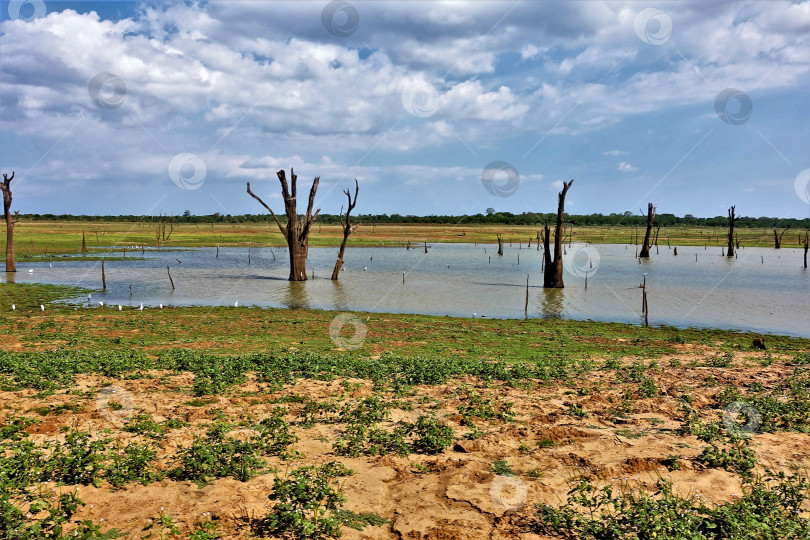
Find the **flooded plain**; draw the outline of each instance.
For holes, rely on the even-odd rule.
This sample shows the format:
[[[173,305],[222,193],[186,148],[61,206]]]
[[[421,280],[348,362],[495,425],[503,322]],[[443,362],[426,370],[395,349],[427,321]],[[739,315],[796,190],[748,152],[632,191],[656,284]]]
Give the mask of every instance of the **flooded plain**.
[[[116,307],[199,306],[247,306],[309,308],[331,310],[407,313],[471,317],[524,318],[527,273],[529,282],[528,317],[581,319],[641,323],[641,285],[646,275],[650,324],[735,329],[810,337],[810,271],[803,269],[800,249],[742,248],[735,259],[722,256],[720,248],[678,246],[678,256],[667,246],[653,247],[650,259],[638,261],[634,245],[576,244],[566,246],[565,289],[542,289],[541,252],[532,247],[506,244],[504,256],[498,256],[495,244],[432,244],[426,254],[423,248],[348,248],[340,281],[330,281],[337,248],[310,248],[308,270],[314,277],[305,282],[288,282],[288,253],[280,248],[221,248],[207,248],[128,251],[126,259],[106,261],[107,290],[83,299],[85,306],[98,308],[100,301]],[[101,263],[74,256],[52,263],[18,263],[17,274],[0,274],[7,281],[76,285],[92,289],[101,289]],[[167,265],[176,289],[172,290]]]

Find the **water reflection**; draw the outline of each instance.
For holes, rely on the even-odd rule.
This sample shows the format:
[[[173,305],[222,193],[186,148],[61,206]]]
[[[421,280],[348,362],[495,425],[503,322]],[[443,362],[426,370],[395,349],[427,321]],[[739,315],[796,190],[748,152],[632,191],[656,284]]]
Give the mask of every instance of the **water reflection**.
[[[297,281],[287,281],[284,286],[284,296],[282,302],[286,308],[310,308],[310,301],[306,286],[307,282]]]
[[[5,276],[5,281],[9,283],[14,283],[18,282],[16,280],[17,272],[4,272]]]
[[[330,280],[332,283],[334,295],[334,306],[337,311],[350,311],[349,304],[350,306],[350,298],[342,283],[338,280]]]
[[[551,319],[559,319],[563,318],[564,306],[564,288],[543,288],[540,294],[540,314],[542,318]]]

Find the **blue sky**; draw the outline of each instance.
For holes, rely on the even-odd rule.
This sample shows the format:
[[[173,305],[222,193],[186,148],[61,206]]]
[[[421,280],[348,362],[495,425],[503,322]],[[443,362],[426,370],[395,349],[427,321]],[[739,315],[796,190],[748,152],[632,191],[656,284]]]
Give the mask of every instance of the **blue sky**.
[[[155,2],[65,2],[32,0],[0,3],[0,171],[15,171],[15,208],[24,213],[163,214],[260,213],[263,209],[244,192],[246,181],[274,208],[282,210],[276,171],[294,167],[304,191],[316,174],[322,178],[316,203],[325,213],[337,213],[345,200],[342,190],[359,179],[359,213],[458,214],[482,212],[486,210],[553,212],[562,180],[574,179],[566,207],[570,213],[638,212],[651,200],[663,213],[723,216],[730,204],[745,216],[808,217],[810,172],[810,2],[546,2],[536,1],[406,2],[323,1]],[[481,177],[487,174],[494,179],[488,190]]]

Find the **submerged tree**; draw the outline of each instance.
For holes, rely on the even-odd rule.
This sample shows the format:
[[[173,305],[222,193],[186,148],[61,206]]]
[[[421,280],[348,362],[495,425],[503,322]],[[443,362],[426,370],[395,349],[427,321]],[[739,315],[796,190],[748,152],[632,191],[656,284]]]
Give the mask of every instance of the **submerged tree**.
[[[573,181],[572,179],[567,183],[563,182],[563,189],[558,195],[558,208],[554,236],[555,247],[554,248],[554,256],[552,260],[549,242],[550,242],[550,231],[548,225],[544,225],[544,233],[543,237],[544,245],[544,288],[563,288],[563,244],[564,208],[565,196]]]
[[[12,216],[11,212],[12,196],[12,192],[10,188],[10,183],[14,178],[15,174],[12,170],[11,177],[3,172],[3,181],[0,185],[0,191],[2,191],[3,197],[4,216],[6,223],[7,234],[6,253],[5,272],[16,272],[16,267],[14,245],[14,226],[18,221],[19,211],[15,211]]]
[[[774,245],[775,249],[781,249],[782,238],[785,233],[790,227],[789,225],[783,229],[780,234],[778,231],[778,227],[773,228],[774,241]]]
[[[318,216],[320,209],[312,213],[315,195],[319,184],[319,177],[315,177],[310,191],[306,213],[301,220],[297,213],[296,205],[297,197],[297,177],[291,167],[291,182],[289,186],[284,170],[278,170],[277,175],[281,185],[287,220],[287,226],[283,225],[270,207],[259,197],[251,191],[249,181],[247,185],[247,193],[254,198],[271,213],[276,223],[287,242],[290,255],[290,281],[307,281],[306,264],[308,249],[308,239],[312,224]]]
[[[734,257],[735,241],[734,235],[735,213],[735,207],[733,204],[728,211],[729,221],[728,242],[726,256],[730,257]]]
[[[656,211],[657,205],[654,206],[652,203],[648,203],[647,223],[645,235],[643,245],[639,254],[639,258],[649,258],[649,249],[651,245],[650,239],[653,222],[655,218]]]
[[[498,245],[498,250],[497,254],[502,256],[503,254],[503,240],[501,234],[496,234]]]
[[[355,208],[359,191],[359,184],[355,179],[356,187],[354,201],[348,189],[343,191],[347,195],[348,201],[348,205],[345,222],[344,223],[342,209],[341,207],[340,220],[343,227],[343,239],[339,249],[338,256],[331,278],[333,280],[339,280],[339,273],[344,263],[343,258],[347,241],[349,236],[356,228],[360,224],[351,225],[350,218],[351,211]]]

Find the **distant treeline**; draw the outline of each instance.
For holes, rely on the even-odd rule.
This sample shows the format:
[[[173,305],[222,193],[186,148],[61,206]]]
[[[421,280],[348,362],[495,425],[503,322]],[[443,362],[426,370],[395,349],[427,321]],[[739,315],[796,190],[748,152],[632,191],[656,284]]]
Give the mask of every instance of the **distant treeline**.
[[[393,214],[361,214],[354,217],[355,221],[365,224],[429,224],[468,225],[480,224],[541,226],[545,223],[553,223],[557,214],[531,213],[514,214],[507,212],[491,212],[493,213],[457,216],[420,216]],[[172,221],[176,224],[185,223],[273,223],[273,218],[268,214],[256,214],[234,215],[217,213],[210,215],[192,215],[188,212],[181,215],[143,216],[128,215],[110,216],[36,214],[21,215],[21,219],[36,220],[82,221],[105,222],[149,222]],[[646,226],[646,216],[626,212],[622,214],[612,213],[608,215],[599,214],[581,215],[566,214],[566,224],[585,226]],[[734,226],[754,228],[781,228],[806,229],[810,228],[810,218],[736,217]],[[729,219],[725,216],[705,218],[688,215],[680,217],[673,214],[657,214],[655,222],[662,227],[677,226],[727,227]],[[339,215],[319,214],[317,222],[325,224],[340,223]],[[278,216],[281,222],[286,222],[286,218],[283,214]]]

